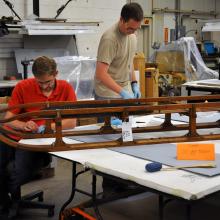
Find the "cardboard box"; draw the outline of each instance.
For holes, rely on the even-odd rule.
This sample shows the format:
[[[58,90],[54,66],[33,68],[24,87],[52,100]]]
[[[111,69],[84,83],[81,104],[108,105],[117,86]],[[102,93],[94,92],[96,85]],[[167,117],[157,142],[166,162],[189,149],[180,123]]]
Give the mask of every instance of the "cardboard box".
[[[145,88],[146,86],[145,93],[145,97],[147,98],[154,97],[158,97],[158,79],[159,73],[158,69],[154,68],[146,68],[145,71]]]
[[[8,96],[3,96],[5,97],[0,97],[0,104],[7,104],[9,100],[10,97]]]
[[[146,88],[145,83],[145,57],[143,53],[140,52],[136,54],[133,61],[134,66],[134,70],[138,70],[139,72],[139,84],[142,97],[143,98],[145,98],[145,92]]]

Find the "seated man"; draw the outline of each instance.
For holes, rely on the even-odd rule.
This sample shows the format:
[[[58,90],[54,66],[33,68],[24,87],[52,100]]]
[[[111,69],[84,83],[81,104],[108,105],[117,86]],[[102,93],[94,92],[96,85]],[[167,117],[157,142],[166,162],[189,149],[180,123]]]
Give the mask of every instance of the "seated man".
[[[8,219],[7,215],[12,201],[20,199],[16,192],[18,192],[21,185],[32,179],[39,169],[43,166],[46,153],[34,152],[13,148],[2,142],[0,142],[0,220]],[[14,89],[9,103],[9,107],[20,104],[24,104],[37,102],[68,101],[76,101],[76,96],[72,86],[63,80],[57,80],[56,77],[58,73],[56,64],[54,60],[45,56],[42,56],[35,59],[32,69],[34,76],[34,78],[25,79],[18,83]],[[45,121],[28,118],[24,120],[17,120],[7,123],[7,128],[28,132],[41,132],[43,126],[44,128]],[[62,122],[62,129],[70,129],[76,127],[76,119],[64,119]],[[9,118],[21,112],[20,109],[14,109],[6,112],[5,118]],[[36,111],[38,108],[29,108],[25,109],[22,109],[22,112],[27,112]],[[55,130],[55,125],[53,122],[50,127]],[[10,136],[12,138],[18,141],[18,137]]]

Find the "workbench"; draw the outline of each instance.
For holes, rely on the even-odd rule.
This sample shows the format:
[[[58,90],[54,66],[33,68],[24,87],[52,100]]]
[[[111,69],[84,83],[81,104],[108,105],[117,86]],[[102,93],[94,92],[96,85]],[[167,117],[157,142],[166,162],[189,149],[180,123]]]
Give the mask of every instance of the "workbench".
[[[163,219],[164,208],[166,203],[165,197],[166,198],[178,199],[187,203],[187,219],[191,219],[191,204],[196,202],[219,191],[220,189],[220,175],[213,177],[208,177],[182,170],[179,170],[167,172],[163,171],[152,173],[147,173],[145,170],[145,165],[152,161],[145,160],[110,150],[111,149],[96,149],[72,151],[50,152],[51,155],[73,162],[73,183],[72,194],[61,210],[62,211],[74,198],[75,192],[83,192],[77,189],[76,184],[76,180],[79,174],[76,171],[76,164],[80,164],[84,167],[83,170],[92,170],[93,180],[93,192],[86,194],[92,197],[96,203],[96,197],[94,197],[96,182],[95,176],[98,175],[105,176],[111,178],[116,178],[116,180],[136,184],[144,189],[144,190],[153,192],[159,195],[159,216],[161,220]],[[162,122],[162,119],[150,115],[137,118],[136,122],[144,122],[143,127],[148,124],[155,125]],[[23,143],[30,144],[51,144],[55,139],[44,139],[22,140]],[[216,153],[220,153],[220,140],[210,141],[215,144]],[[71,138],[65,137],[64,140],[67,143],[74,143],[79,142]],[[152,134],[155,137],[165,136],[165,133],[163,131]],[[88,128],[88,126],[84,126],[86,127],[76,128],[82,130]],[[215,133],[218,129],[213,128],[211,132]],[[93,129],[97,129],[98,125],[93,125]],[[173,122],[174,124],[185,123],[183,122]],[[136,123],[136,127],[142,124]],[[201,131],[206,133],[208,129]],[[103,137],[100,134],[100,141]],[[185,131],[177,131],[181,133]],[[151,133],[148,133],[149,137]]]
[[[187,82],[182,85],[187,91],[188,96],[191,96],[191,91],[208,92],[212,94],[219,94],[220,92],[220,80],[218,79],[210,79],[206,80],[203,80]]]

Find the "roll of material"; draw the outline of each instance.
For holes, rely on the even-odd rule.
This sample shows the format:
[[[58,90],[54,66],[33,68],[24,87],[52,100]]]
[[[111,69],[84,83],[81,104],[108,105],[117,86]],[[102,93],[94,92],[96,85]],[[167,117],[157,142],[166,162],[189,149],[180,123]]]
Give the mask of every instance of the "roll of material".
[[[154,162],[146,164],[146,165],[145,167],[146,171],[151,172],[156,172],[161,170],[162,168],[162,163],[157,162]]]
[[[148,172],[156,172],[161,170],[165,171],[169,171],[185,168],[215,168],[216,166],[217,165],[213,162],[205,163],[201,164],[197,164],[181,166],[176,166],[172,167],[162,168],[162,163],[158,162],[151,162],[153,163],[149,163],[145,165],[145,170]]]

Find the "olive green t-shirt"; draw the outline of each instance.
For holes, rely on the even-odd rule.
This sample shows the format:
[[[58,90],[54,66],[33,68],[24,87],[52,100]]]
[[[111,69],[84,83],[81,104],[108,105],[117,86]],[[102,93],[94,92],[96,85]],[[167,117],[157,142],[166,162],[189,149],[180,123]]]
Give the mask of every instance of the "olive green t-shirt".
[[[136,46],[137,42],[135,34],[126,35],[121,33],[119,30],[118,23],[116,23],[103,34],[100,41],[98,50],[97,61],[105,63],[109,65],[108,72],[113,79],[122,87],[126,90],[131,92],[130,79],[131,81],[131,72],[133,64],[133,58],[135,54],[136,50]],[[120,98],[120,95],[116,93],[107,87],[99,80],[95,79],[95,93],[99,96],[109,98]]]

